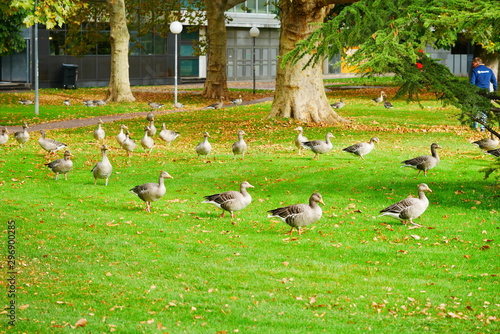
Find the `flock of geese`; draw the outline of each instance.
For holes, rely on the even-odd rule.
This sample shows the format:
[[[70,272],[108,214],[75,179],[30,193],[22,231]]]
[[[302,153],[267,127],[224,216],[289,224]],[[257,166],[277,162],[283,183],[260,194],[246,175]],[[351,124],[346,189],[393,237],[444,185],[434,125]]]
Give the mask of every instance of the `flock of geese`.
[[[315,192],[310,196],[308,204],[297,204],[278,208],[268,211],[268,218],[274,217],[280,219],[291,227],[289,234],[295,229],[301,234],[301,228],[317,222],[322,216],[322,210],[319,204],[324,204],[321,194]],[[433,192],[426,183],[420,183],[418,187],[418,197],[409,197],[391,205],[380,211],[380,216],[388,216],[404,222],[408,222],[416,227],[421,226],[412,221],[424,213],[430,204],[424,192]],[[236,212],[242,210],[251,204],[252,198],[247,189],[255,187],[245,181],[240,184],[240,191],[231,191],[205,196],[203,203],[212,204],[222,210],[221,218],[228,211],[233,219]],[[50,153],[66,148],[63,158],[44,164],[55,173],[55,180],[62,173],[67,181],[67,173],[73,169],[72,155],[65,144],[47,137],[44,130],[40,130],[39,146]],[[135,186],[129,190],[147,204],[145,210],[150,212],[152,203],[163,197],[166,193],[165,180],[173,177],[166,172],[161,170],[158,181]],[[295,144],[298,150],[298,154],[302,154],[302,149],[308,149],[315,154],[313,159],[319,159],[320,155],[329,152],[333,146],[331,140],[334,136],[330,133],[325,134],[325,140],[309,140],[305,137],[303,128],[300,126],[295,129],[297,133]],[[431,154],[418,156],[401,162],[401,167],[409,167],[418,170],[417,177],[422,171],[426,177],[427,172],[439,164],[440,160],[437,150],[442,148],[436,143],[432,143],[430,147]],[[108,148],[104,143],[101,147],[101,160],[95,164],[91,171],[96,185],[98,179],[104,179],[106,186],[113,171],[113,167],[107,155]],[[154,146],[154,137],[157,133],[157,129],[154,124],[154,114],[149,112],[146,118],[148,123],[144,128],[144,134],[140,142],[145,151],[151,153]],[[341,150],[362,158],[371,152],[379,141],[378,137],[372,137],[369,141],[358,143],[347,147]],[[126,126],[122,124],[116,138],[119,145],[130,156],[137,146]],[[481,139],[472,143],[488,153],[496,156],[500,156],[499,140],[492,133],[490,138]],[[241,129],[238,133],[238,139],[232,146],[232,151],[235,159],[239,154],[243,159],[248,147],[244,139],[245,132]],[[198,157],[207,156],[211,153],[212,147],[209,141],[210,133],[204,132],[202,141],[194,148]],[[158,136],[169,145],[179,136],[178,132],[167,129],[164,122]],[[23,130],[15,133],[14,137],[21,147],[30,139],[28,125],[24,122]],[[99,120],[93,132],[94,139],[102,143],[106,135],[102,126],[103,122]],[[0,133],[0,145],[6,144],[9,138],[7,130],[4,126]],[[223,96],[218,102],[206,107],[208,109],[217,109],[223,106]],[[372,100],[378,103],[383,102],[386,94],[382,91],[380,96]],[[345,104],[342,99],[331,107],[342,108]],[[149,103],[152,109],[159,109],[164,105]],[[241,104],[241,95],[238,101],[232,103]]]

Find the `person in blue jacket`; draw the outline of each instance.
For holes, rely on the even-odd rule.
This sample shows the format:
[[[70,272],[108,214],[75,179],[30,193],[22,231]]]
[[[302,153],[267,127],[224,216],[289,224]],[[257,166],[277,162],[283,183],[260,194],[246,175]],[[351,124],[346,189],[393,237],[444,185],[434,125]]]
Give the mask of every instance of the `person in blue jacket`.
[[[480,88],[484,88],[490,91],[498,91],[498,83],[494,73],[491,69],[485,66],[480,58],[477,57],[472,60],[472,71],[471,75],[470,82]],[[493,90],[491,90],[491,85],[493,86]]]
[[[470,82],[480,88],[485,89],[489,91],[498,91],[498,83],[495,75],[492,70],[484,65],[481,58],[475,57],[472,61],[472,71],[470,79]],[[486,122],[486,116],[484,113],[481,118]],[[484,126],[481,125],[479,130],[484,131]],[[477,128],[477,123],[474,123],[472,127]]]

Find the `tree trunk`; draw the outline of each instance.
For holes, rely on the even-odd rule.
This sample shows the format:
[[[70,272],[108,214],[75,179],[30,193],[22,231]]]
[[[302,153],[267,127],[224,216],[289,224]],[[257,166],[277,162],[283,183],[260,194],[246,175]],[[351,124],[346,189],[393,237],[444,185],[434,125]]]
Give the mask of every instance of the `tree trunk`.
[[[244,2],[246,0],[205,0],[207,23],[207,42],[208,48],[207,61],[207,75],[202,95],[209,98],[218,98],[221,96],[227,97],[229,92],[227,86],[227,70],[226,55],[227,37],[225,21],[225,11],[235,6]]]
[[[282,117],[296,119],[304,122],[325,123],[331,124],[348,122],[333,111],[326,97],[322,75],[322,63],[303,68],[310,58],[306,56],[296,63],[278,67],[276,82],[276,89],[272,108],[268,117]],[[332,9],[334,5],[325,5],[325,1],[309,0],[280,0],[281,18],[280,45],[280,57],[292,50],[298,42],[308,37],[316,28],[313,23],[322,23],[327,13]]]
[[[500,74],[499,70],[500,68],[500,53],[497,52],[493,53],[487,53],[481,48],[479,53],[480,54],[476,55],[482,59],[484,64],[492,70],[495,75],[497,79],[497,81],[500,80],[499,76]]]
[[[226,53],[227,35],[226,31],[224,11],[227,0],[205,0],[207,20],[207,41],[208,45],[207,64],[207,75],[202,95],[209,98],[218,98],[222,96],[228,97],[226,62]]]
[[[111,72],[109,85],[106,99],[109,101],[117,101],[132,102],[136,99],[131,92],[129,76],[129,65],[128,58],[130,37],[127,26],[125,6],[124,0],[107,0],[110,16],[110,28],[111,58]]]

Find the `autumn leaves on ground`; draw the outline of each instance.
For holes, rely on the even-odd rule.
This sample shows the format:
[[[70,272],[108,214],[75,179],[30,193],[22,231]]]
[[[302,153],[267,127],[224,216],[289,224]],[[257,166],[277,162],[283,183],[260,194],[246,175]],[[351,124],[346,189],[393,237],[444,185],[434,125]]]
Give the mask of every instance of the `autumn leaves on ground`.
[[[284,119],[267,119],[270,103],[225,108],[216,111],[200,109],[214,101],[202,99],[195,90],[180,92],[186,112],[157,113],[155,124],[181,133],[169,147],[155,137],[156,146],[149,155],[140,147],[129,158],[114,140],[121,123],[103,124],[113,170],[108,187],[101,182],[95,185],[90,170],[100,158],[100,144],[91,137],[95,126],[47,131],[47,137],[66,143],[73,156],[74,168],[65,179],[54,180],[54,175],[44,164],[62,156],[61,152],[49,157],[37,144],[38,133],[32,132],[30,141],[21,149],[11,136],[7,145],[0,146],[0,210],[3,222],[16,221],[17,320],[15,326],[3,326],[13,333],[115,332],[120,333],[364,333],[425,332],[436,333],[499,332],[500,293],[498,256],[500,191],[493,178],[484,180],[481,171],[494,160],[469,143],[486,136],[458,123],[455,110],[441,105],[430,96],[425,96],[421,106],[394,99],[394,88],[384,88],[394,108],[388,109],[371,101],[381,89],[332,90],[327,93],[332,103],[343,96],[346,106],[337,111],[352,122],[344,127],[300,123]],[[173,92],[147,91],[136,92],[137,103],[87,108],[76,100],[102,98],[103,90],[41,91],[41,115],[34,119],[31,108],[17,104],[17,99],[29,97],[29,92],[0,94],[2,112],[0,125],[32,124],[51,120],[129,112],[148,111],[147,101],[165,102],[168,110]],[[322,218],[299,234],[285,235],[290,228],[278,219],[266,219],[268,209],[305,202],[313,192],[320,192],[325,203]],[[380,210],[410,195],[416,196],[419,183],[426,183],[433,192],[428,194],[430,206],[416,222],[424,227],[412,229],[389,217],[378,217]],[[255,187],[248,189],[254,201],[232,219],[214,206],[202,203],[204,196],[237,189],[245,179]],[[143,202],[128,190],[139,184],[156,181],[162,169],[174,178],[166,180],[167,195],[153,203],[149,214]],[[324,139],[326,132],[332,132],[333,149],[316,160],[309,150],[298,156],[293,141],[299,124],[309,139]],[[441,162],[424,177],[412,169],[400,168],[401,161],[429,153],[432,142],[439,143]],[[368,140],[375,135],[381,140],[364,160],[341,151],[343,147]],[[231,147],[240,129],[247,133],[245,139],[249,147],[245,159],[233,159]],[[141,139],[146,121],[143,117],[124,121],[136,142]],[[197,158],[194,148],[208,131],[213,150],[207,158]],[[253,95],[249,91],[231,91],[247,100]],[[69,108],[61,104],[66,97],[76,101]],[[259,97],[272,95],[266,91],[259,91]]]

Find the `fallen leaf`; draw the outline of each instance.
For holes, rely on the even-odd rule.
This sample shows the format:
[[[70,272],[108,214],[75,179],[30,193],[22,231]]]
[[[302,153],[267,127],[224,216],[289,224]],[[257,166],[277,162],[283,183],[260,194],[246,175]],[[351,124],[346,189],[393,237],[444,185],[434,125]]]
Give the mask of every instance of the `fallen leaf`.
[[[87,320],[84,318],[83,318],[79,320],[75,323],[75,327],[85,327],[87,323]]]

